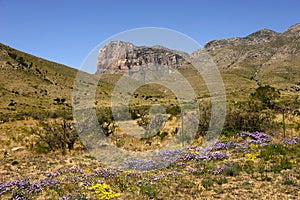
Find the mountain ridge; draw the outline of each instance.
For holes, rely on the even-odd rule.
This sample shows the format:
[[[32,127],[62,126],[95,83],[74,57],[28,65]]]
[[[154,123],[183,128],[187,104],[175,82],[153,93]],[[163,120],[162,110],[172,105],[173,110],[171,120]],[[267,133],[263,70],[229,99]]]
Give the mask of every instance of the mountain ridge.
[[[97,73],[101,73],[105,70],[110,73],[123,73],[136,72],[150,65],[164,65],[173,67],[175,69],[185,69],[191,63],[191,59],[197,59],[204,51],[208,52],[212,59],[221,71],[227,71],[257,82],[257,84],[270,84],[284,89],[292,87],[296,83],[300,82],[300,71],[298,68],[300,60],[300,42],[299,38],[300,28],[300,24],[295,24],[284,31],[280,33],[264,28],[256,31],[244,37],[237,37],[211,41],[205,44],[204,48],[200,48],[189,54],[180,51],[174,50],[159,46],[147,47],[143,46],[139,47],[131,43],[120,41],[106,44],[103,48],[99,50],[98,59],[98,68]]]

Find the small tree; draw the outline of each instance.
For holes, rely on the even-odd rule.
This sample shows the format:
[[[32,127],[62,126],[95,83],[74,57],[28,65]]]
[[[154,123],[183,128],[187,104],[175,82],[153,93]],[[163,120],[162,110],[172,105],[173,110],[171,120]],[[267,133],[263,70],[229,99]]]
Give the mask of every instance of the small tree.
[[[275,100],[280,97],[280,92],[276,89],[275,88],[268,85],[264,85],[266,86],[260,86],[256,89],[254,93],[251,94],[251,97],[255,100],[257,100],[261,102],[261,109],[265,109],[266,108],[270,109],[274,109],[275,105]]]

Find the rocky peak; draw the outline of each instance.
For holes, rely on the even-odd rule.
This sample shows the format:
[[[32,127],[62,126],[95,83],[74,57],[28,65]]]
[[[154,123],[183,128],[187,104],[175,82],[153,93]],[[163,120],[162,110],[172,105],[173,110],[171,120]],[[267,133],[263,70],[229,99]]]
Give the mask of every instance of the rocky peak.
[[[276,38],[279,34],[274,31],[266,29],[261,29],[245,37],[238,37],[225,39],[219,40],[214,40],[206,44],[205,47],[208,51],[212,51],[218,49],[226,47],[231,47],[245,45],[255,45],[269,42]]]
[[[259,30],[251,34],[244,38],[245,40],[252,41],[252,43],[257,44],[267,42],[269,42],[277,36],[280,35],[277,32],[267,29],[264,28],[264,29]]]
[[[298,23],[288,28],[282,35],[286,37],[299,37],[300,35],[300,23]]]
[[[242,39],[238,37],[234,38],[231,38],[219,40],[213,40],[207,43],[204,47],[206,50],[211,51],[225,47],[237,46],[242,43],[241,42]]]

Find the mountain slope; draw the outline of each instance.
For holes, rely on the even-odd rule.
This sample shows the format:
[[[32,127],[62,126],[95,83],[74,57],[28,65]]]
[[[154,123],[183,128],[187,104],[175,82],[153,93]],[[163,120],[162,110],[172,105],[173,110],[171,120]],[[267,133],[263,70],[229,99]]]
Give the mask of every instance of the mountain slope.
[[[230,71],[245,77],[255,80],[260,84],[269,84],[284,89],[289,89],[294,88],[299,84],[300,80],[300,24],[297,24],[292,26],[282,33],[277,33],[273,31],[265,29],[260,30],[243,38],[234,38],[212,41],[206,44],[205,48],[210,54],[215,62],[222,71]]]
[[[0,113],[18,113],[22,112],[29,113],[35,113],[46,110],[53,111],[59,108],[64,109],[70,108],[71,99],[72,85],[77,72],[77,70],[60,64],[48,61],[14,49],[0,43],[0,93],[1,97],[0,108]],[[65,99],[64,102],[60,102],[61,99]]]

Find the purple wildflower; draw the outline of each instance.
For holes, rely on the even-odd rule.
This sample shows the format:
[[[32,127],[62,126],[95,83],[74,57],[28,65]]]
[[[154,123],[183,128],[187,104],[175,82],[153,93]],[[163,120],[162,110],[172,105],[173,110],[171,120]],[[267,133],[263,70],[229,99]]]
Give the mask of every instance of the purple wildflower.
[[[282,138],[281,141],[285,144],[290,145],[297,144],[300,140],[300,138],[293,138],[295,139],[291,138]]]

